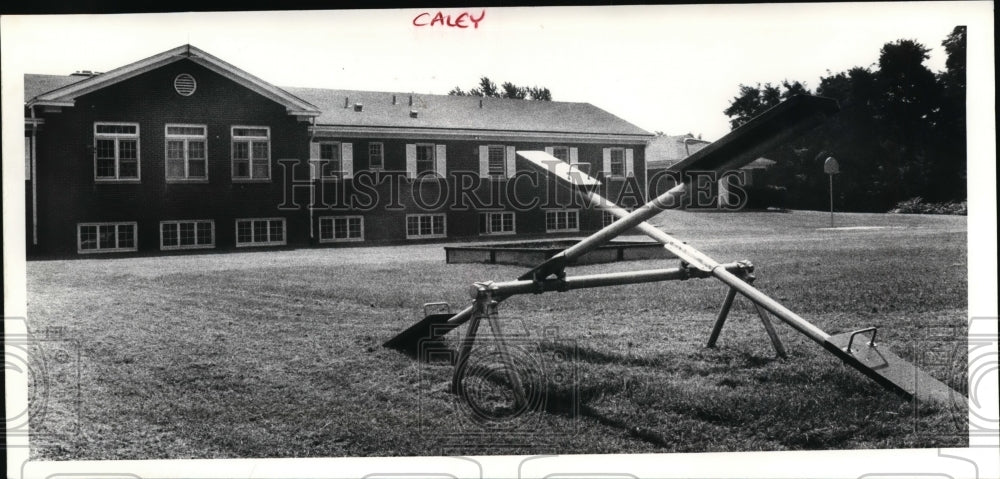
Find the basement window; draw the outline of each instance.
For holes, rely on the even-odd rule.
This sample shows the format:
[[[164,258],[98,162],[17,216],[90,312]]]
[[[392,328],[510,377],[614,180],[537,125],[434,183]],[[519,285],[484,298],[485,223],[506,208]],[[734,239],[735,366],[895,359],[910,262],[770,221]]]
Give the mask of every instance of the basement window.
[[[160,250],[195,249],[214,248],[214,222],[210,220],[192,220],[190,221],[164,221],[160,223]]]
[[[320,242],[339,242],[364,241],[364,222],[362,216],[344,216],[342,217],[320,217],[319,222]]]
[[[258,219],[240,219],[236,220],[236,247],[286,245],[285,229],[285,218],[260,218]]]
[[[546,232],[572,232],[579,231],[579,210],[548,210],[546,213]]]
[[[446,233],[446,219],[444,214],[415,214],[406,216],[406,235],[407,239],[433,238],[438,238],[445,237]]]
[[[515,214],[512,212],[486,212],[480,213],[479,228],[480,235],[503,235],[515,233]]]
[[[121,222],[119,223],[78,223],[78,253],[99,253],[132,252],[137,250],[137,222]]]

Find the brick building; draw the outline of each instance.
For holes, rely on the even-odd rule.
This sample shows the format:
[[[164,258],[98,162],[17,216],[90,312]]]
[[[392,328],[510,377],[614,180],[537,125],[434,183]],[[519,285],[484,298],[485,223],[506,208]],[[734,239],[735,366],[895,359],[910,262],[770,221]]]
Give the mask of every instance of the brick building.
[[[514,154],[519,150],[543,150],[602,179],[606,195],[630,205],[643,202],[646,178],[645,145],[653,135],[591,104],[306,88],[279,88],[193,46],[185,45],[102,74],[87,72],[64,76],[25,74],[26,231],[29,256],[148,252],[179,250],[397,242],[504,235],[541,236],[595,230],[608,220],[598,210],[570,202],[572,197]]]

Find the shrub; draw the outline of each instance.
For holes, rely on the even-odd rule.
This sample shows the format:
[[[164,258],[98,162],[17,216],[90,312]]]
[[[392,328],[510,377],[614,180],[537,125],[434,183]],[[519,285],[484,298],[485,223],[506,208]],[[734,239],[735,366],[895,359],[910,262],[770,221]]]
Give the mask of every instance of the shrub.
[[[934,214],[967,215],[967,201],[936,203],[925,203],[921,197],[917,197],[899,202],[889,213],[894,214]]]

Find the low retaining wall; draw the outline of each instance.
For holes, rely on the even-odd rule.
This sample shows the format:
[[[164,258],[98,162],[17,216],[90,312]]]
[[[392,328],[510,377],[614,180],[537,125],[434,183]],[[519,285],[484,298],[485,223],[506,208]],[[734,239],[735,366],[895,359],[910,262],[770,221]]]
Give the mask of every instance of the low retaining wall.
[[[577,240],[542,240],[522,242],[482,244],[463,246],[448,246],[444,248],[446,253],[446,263],[458,263],[508,264],[512,265],[535,266],[577,242]],[[647,259],[666,259],[676,257],[664,248],[662,244],[651,242],[638,242],[612,241],[576,259],[572,264],[588,264]]]

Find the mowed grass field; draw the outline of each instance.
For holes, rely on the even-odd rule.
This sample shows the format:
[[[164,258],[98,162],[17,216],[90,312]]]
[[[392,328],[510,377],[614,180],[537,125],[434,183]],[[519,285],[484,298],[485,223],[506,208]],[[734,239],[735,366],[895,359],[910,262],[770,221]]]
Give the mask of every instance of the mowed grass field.
[[[945,408],[909,402],[886,391],[776,319],[776,326],[790,357],[777,360],[762,326],[746,299],[739,298],[715,350],[704,346],[726,289],[720,282],[705,279],[606,288],[512,298],[500,305],[500,317],[515,353],[532,355],[542,373],[529,380],[541,409],[488,420],[474,414],[448,388],[453,368],[445,362],[422,364],[380,344],[420,318],[422,303],[445,300],[459,308],[469,303],[467,288],[474,281],[514,279],[526,267],[445,264],[442,244],[181,255],[164,257],[35,261],[27,263],[29,327],[38,335],[59,327],[77,350],[75,363],[49,369],[60,377],[32,390],[32,399],[46,410],[33,424],[36,443],[32,456],[42,459],[107,459],[369,456],[465,454],[630,453],[933,447],[966,445],[966,417]],[[764,213],[699,213],[670,211],[654,223],[723,262],[749,258],[757,267],[757,286],[830,334],[878,325],[880,342],[965,394],[967,291],[966,217],[837,214],[838,226],[880,228],[827,230],[828,216],[818,212]],[[676,259],[571,267],[569,275],[676,266]],[[502,384],[472,390],[480,406],[507,392]],[[486,337],[476,351],[482,359],[490,355],[495,343]],[[489,414],[510,414],[500,397]],[[928,349],[936,351],[932,362],[923,357]]]

